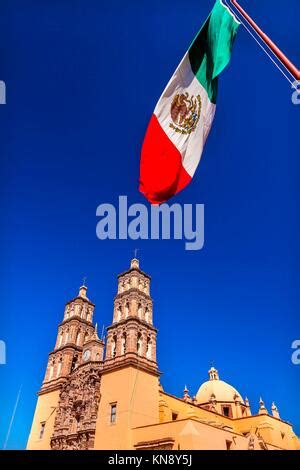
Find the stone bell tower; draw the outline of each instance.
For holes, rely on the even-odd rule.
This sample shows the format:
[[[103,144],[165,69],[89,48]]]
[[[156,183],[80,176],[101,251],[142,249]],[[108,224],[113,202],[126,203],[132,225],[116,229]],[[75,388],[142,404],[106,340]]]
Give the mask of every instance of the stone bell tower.
[[[152,316],[153,303],[150,294],[150,276],[140,270],[138,259],[134,258],[131,262],[129,269],[118,276],[118,285],[117,294],[114,300],[113,323],[107,329],[107,339],[105,363],[105,368],[114,368],[122,366],[125,364],[139,364],[139,367],[157,371],[156,352],[156,336],[157,330],[153,327]]]
[[[30,433],[26,449],[52,449],[59,442],[64,442],[64,448],[72,448],[74,441],[81,439],[83,448],[93,445],[93,435],[96,417],[96,411],[91,410],[86,406],[84,415],[68,403],[65,407],[64,397],[68,396],[76,404],[75,399],[81,390],[78,386],[78,382],[83,383],[82,388],[88,391],[89,381],[93,382],[92,390],[93,394],[93,403],[97,405],[99,390],[99,370],[103,361],[104,342],[98,338],[96,329],[92,322],[94,310],[94,304],[87,298],[87,287],[82,285],[77,296],[70,301],[66,303],[62,321],[59,325],[54,349],[49,354],[45,376],[40,390]],[[91,394],[85,399],[81,397],[76,401],[84,404]],[[81,433],[84,424],[87,432]],[[72,433],[73,440],[69,439],[69,433]],[[76,395],[72,392],[76,385]],[[66,414],[65,409],[69,412],[70,416]],[[65,393],[66,388],[69,392]]]
[[[156,339],[157,331],[153,324],[153,304],[150,294],[150,276],[141,270],[137,258],[131,260],[129,269],[119,275],[118,280],[117,294],[114,300],[113,315],[113,322],[107,329],[106,353],[103,365],[101,380],[101,396],[96,427],[95,449],[125,449],[132,448],[131,431],[135,426],[157,423],[159,418],[159,374],[156,359]]]
[[[80,362],[83,345],[94,333],[94,327],[92,322],[95,305],[87,298],[87,287],[82,285],[77,296],[65,305],[63,320],[58,327],[58,332],[54,350],[49,354],[45,377],[41,388],[41,392],[54,388],[61,384],[64,380],[75,368]]]

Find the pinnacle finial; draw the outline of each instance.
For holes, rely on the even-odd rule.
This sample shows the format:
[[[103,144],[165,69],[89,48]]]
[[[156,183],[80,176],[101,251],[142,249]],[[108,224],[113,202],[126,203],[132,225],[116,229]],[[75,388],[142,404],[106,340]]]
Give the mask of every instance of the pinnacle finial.
[[[92,339],[99,341],[98,332],[98,325],[96,322],[95,326],[94,331],[92,335]]]
[[[103,323],[102,329],[101,338],[102,342],[104,339],[104,329],[105,327]]]
[[[86,277],[85,279],[84,277],[83,281],[84,281],[83,285],[80,286],[79,291],[79,297],[86,298],[87,298],[86,294],[87,290],[87,286],[85,284]]]
[[[280,419],[279,411],[274,401],[272,403],[271,409],[273,417]]]
[[[216,367],[214,367],[213,366],[209,369],[208,373],[209,375],[209,379],[212,380],[219,380],[219,377],[218,370],[214,368]]]
[[[185,384],[184,391],[183,399],[186,400],[190,399],[189,392],[189,391],[186,385]]]
[[[264,402],[261,396],[259,402],[261,408],[264,408],[265,407]]]
[[[139,260],[136,258],[138,249],[135,249],[134,252],[134,257],[131,261],[131,268],[139,268]]]
[[[268,414],[268,412],[265,406],[265,404],[261,396],[259,402],[260,407],[259,410],[259,414]]]

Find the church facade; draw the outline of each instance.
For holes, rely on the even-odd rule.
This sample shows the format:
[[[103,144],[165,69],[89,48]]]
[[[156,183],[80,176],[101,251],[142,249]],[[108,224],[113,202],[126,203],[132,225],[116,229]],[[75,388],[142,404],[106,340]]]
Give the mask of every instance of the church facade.
[[[156,361],[156,329],[153,325],[153,304],[150,292],[150,276],[141,270],[138,259],[131,260],[130,268],[118,276],[118,288],[114,303],[112,324],[108,327],[105,341],[98,336],[97,327],[93,322],[94,304],[87,298],[87,286],[81,286],[78,295],[66,304],[63,319],[59,326],[55,347],[49,355],[45,376],[40,390],[26,449],[41,450],[101,449],[174,450],[210,449],[227,450],[300,450],[300,442],[289,423],[281,418],[274,402],[270,414],[261,399],[257,413],[252,413],[248,398],[243,399],[235,388],[220,379],[217,370],[212,367],[209,371],[209,379],[201,385],[195,397],[190,397],[186,386],[182,397],[176,397],[163,390],[159,378],[161,374]]]

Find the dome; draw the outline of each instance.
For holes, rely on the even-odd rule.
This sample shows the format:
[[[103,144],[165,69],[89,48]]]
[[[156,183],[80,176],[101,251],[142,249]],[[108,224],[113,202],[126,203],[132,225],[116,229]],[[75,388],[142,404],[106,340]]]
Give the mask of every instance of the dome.
[[[237,400],[244,404],[244,401],[238,391],[233,387],[229,384],[219,379],[218,373],[216,369],[211,368],[209,372],[210,379],[202,384],[199,389],[196,395],[197,404],[201,404],[209,402],[213,396],[213,400],[224,402],[233,402]]]

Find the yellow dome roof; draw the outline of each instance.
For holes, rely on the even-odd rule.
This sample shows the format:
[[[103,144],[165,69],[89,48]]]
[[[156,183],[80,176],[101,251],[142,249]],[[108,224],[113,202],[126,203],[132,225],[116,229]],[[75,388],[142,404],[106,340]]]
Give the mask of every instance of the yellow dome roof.
[[[216,401],[229,402],[233,402],[236,400],[240,400],[243,404],[244,402],[239,392],[233,387],[229,384],[219,379],[218,373],[216,369],[212,368],[209,370],[210,379],[202,384],[197,392],[196,397],[198,404],[208,403],[213,397]]]

